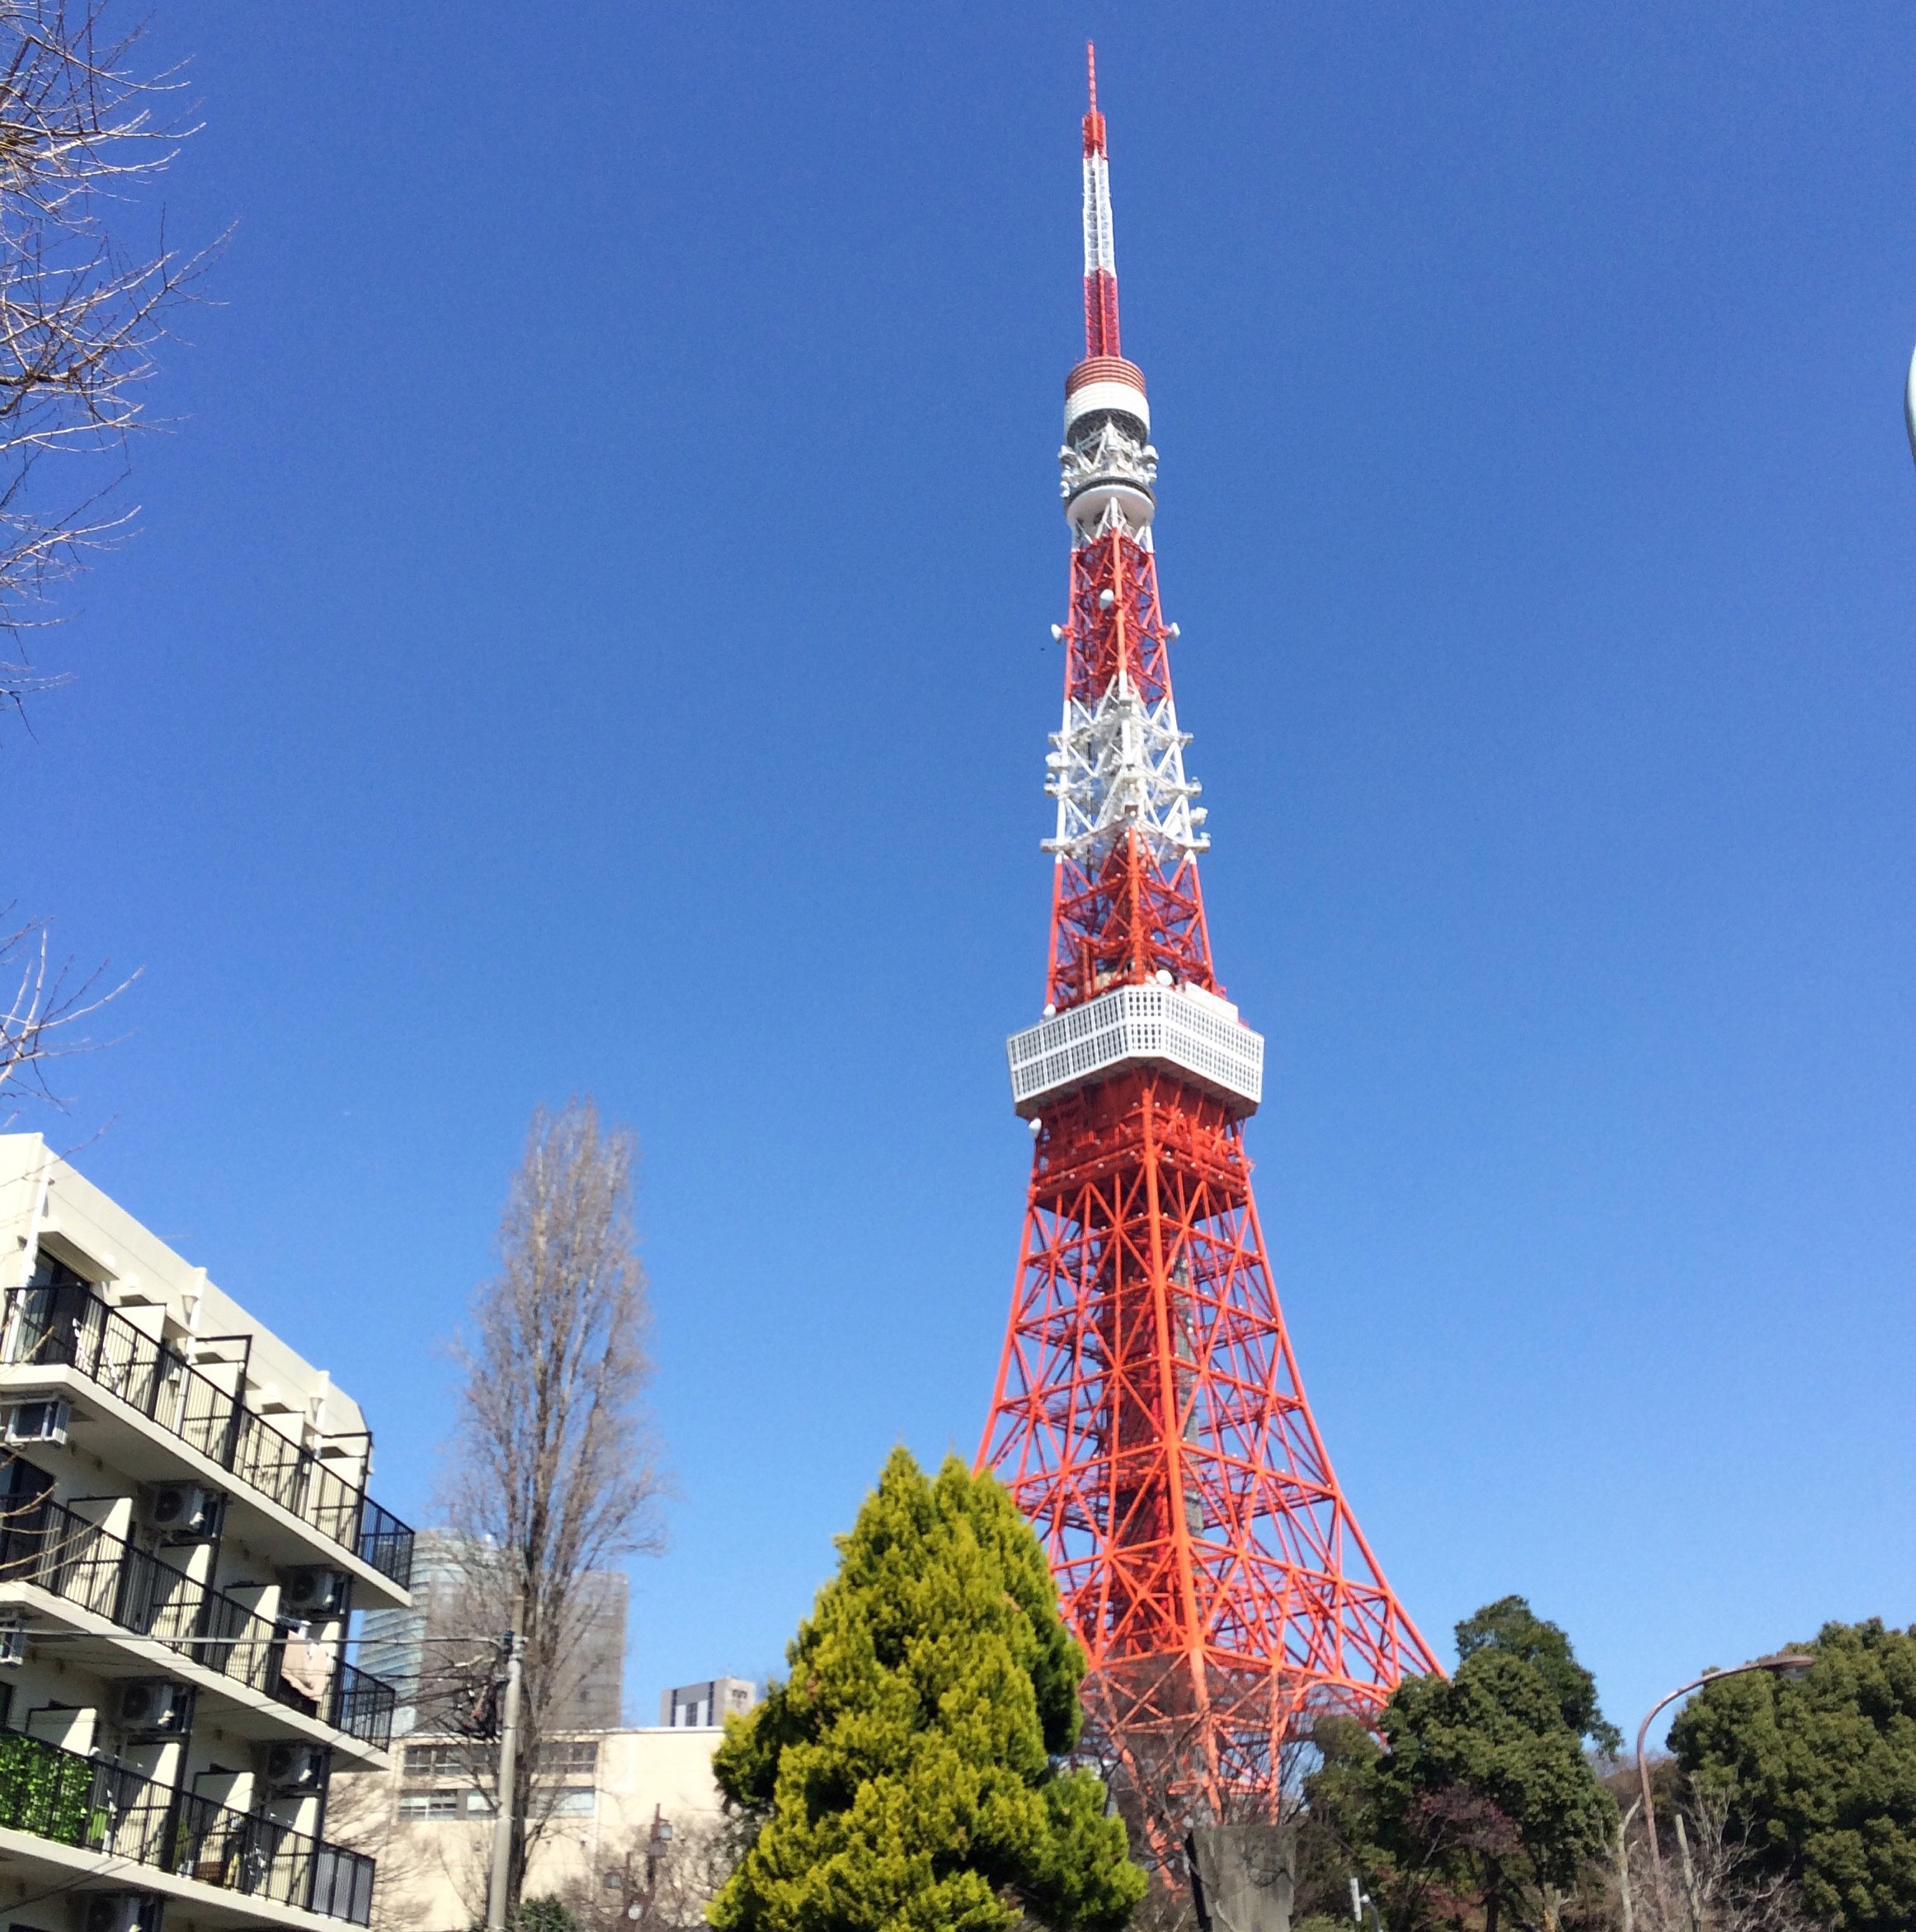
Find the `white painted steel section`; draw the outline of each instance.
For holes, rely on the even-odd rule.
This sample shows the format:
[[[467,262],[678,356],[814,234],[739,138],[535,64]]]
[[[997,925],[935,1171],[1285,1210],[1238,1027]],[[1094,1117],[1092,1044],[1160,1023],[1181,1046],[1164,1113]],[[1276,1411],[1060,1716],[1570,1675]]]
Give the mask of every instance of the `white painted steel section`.
[[[1064,430],[1068,438],[1076,422],[1095,412],[1117,412],[1136,418],[1148,435],[1151,418],[1148,401],[1142,389],[1128,382],[1113,379],[1100,379],[1083,384],[1066,396],[1064,406]]]
[[[1107,510],[1115,503],[1128,533],[1141,538],[1154,518],[1157,454],[1154,447],[1135,436],[1117,420],[1107,417],[1094,430],[1088,430],[1077,443],[1067,442],[1060,449],[1061,490],[1066,515],[1082,538],[1098,529]]]
[[[1066,698],[1060,732],[1051,736],[1046,791],[1059,801],[1056,831],[1043,849],[1072,859],[1086,871],[1095,871],[1127,829],[1137,829],[1161,865],[1208,848],[1209,837],[1200,830],[1207,811],[1191,803],[1202,786],[1185,776],[1183,752],[1190,738],[1178,729],[1174,701],[1169,693],[1155,705],[1146,705],[1123,673],[1092,706]]]
[[[1241,1022],[1231,1003],[1191,988],[1132,985],[1119,987],[1010,1037],[1007,1052],[1015,1112],[1028,1116],[1038,1112],[1044,1102],[1127,1068],[1154,1064],[1173,1068],[1241,1116],[1253,1112],[1261,1102],[1264,1039]]]
[[[1107,157],[1102,153],[1092,153],[1084,158],[1084,216],[1085,272],[1087,278],[1099,270],[1115,275],[1113,233]]]

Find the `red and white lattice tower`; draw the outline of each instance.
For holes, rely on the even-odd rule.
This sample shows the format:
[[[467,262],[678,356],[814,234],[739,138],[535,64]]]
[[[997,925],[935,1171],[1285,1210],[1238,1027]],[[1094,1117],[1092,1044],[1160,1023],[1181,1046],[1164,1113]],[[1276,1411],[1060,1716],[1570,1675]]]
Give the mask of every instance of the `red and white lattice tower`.
[[[1275,1799],[1283,1752],[1327,1709],[1371,1718],[1401,1676],[1438,1666],[1386,1582],[1341,1492],[1300,1383],[1266,1258],[1241,1130],[1261,1097],[1263,1045],[1217,982],[1199,883],[1198,856],[1208,846],[1176,716],[1151,536],[1157,462],[1142,372],[1121,355],[1104,120],[1097,110],[1095,68],[1083,128],[1085,355],[1067,378],[1062,488],[1072,540],[1062,721],[1046,764],[1057,811],[1048,994],[1042,1020],[1008,1042],[1014,1104],[1036,1135],[1024,1243],[998,1383],[978,1460],[1005,1483],[1046,1545],[1066,1614],[1090,1658],[1085,1693],[1090,1732],[1158,1813],[1155,1839],[1173,1817],[1245,1816]]]

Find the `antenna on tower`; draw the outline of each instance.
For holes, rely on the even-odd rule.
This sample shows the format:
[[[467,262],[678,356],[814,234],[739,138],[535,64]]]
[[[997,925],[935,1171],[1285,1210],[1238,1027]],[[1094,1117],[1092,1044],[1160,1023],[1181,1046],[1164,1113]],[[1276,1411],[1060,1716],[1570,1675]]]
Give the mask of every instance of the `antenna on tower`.
[[[1085,356],[1120,356],[1117,285],[1105,120],[1097,105],[1095,44],[1087,41],[1088,110],[1083,120]]]

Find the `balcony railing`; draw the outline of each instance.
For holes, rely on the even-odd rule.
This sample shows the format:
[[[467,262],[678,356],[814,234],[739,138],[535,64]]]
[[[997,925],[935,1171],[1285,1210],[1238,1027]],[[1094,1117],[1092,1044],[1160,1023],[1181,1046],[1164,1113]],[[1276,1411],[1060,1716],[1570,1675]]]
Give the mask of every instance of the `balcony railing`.
[[[242,1812],[157,1784],[108,1760],[85,1756],[20,1732],[0,1731],[0,1824],[65,1846],[129,1861],[243,1894],[364,1925],[369,1925],[375,1867],[371,1859],[311,1837],[262,1814]]]
[[[68,1284],[15,1290],[3,1348],[6,1363],[69,1366],[365,1562],[403,1588],[410,1585],[414,1532],[297,1442],[191,1365],[181,1352],[150,1337],[88,1288]]]
[[[238,1600],[112,1535],[64,1506],[49,1502],[8,1507],[0,1521],[0,1580],[32,1583],[138,1634],[166,1644],[205,1666],[381,1750],[390,1742],[396,1697],[393,1687],[341,1660],[332,1671],[323,1699],[306,1697],[281,1675],[286,1637],[281,1627]]]

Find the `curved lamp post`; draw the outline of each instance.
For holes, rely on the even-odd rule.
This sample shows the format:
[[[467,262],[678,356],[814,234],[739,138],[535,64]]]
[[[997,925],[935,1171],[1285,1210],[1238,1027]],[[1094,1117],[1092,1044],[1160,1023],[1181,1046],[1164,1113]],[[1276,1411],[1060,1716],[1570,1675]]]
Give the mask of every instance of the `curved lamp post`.
[[[1660,1897],[1663,1887],[1660,1850],[1655,1826],[1649,1770],[1644,1751],[1650,1724],[1664,1708],[1702,1687],[1733,1676],[1760,1671],[1789,1674],[1809,1670],[1816,1660],[1806,1655],[1788,1654],[1707,1672],[1663,1697],[1647,1713],[1637,1733],[1636,1751],[1643,1812],[1650,1843],[1655,1880]],[[1916,448],[1916,429],[1913,429],[1913,448]],[[1916,383],[1916,369],[1913,369],[1913,383]]]
[[[1916,456],[1916,355],[1913,355],[1905,390],[1905,421],[1912,449],[1913,456]]]

